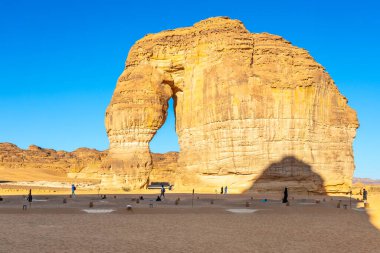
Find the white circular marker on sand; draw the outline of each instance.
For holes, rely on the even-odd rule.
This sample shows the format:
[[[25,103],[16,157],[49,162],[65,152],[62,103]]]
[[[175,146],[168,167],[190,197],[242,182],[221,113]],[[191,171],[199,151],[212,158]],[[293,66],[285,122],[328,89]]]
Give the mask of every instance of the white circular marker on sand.
[[[101,214],[110,213],[116,210],[112,209],[83,209],[81,210],[87,213],[96,214]]]
[[[226,209],[226,211],[234,213],[238,213],[242,214],[253,213],[259,210],[257,209]]]

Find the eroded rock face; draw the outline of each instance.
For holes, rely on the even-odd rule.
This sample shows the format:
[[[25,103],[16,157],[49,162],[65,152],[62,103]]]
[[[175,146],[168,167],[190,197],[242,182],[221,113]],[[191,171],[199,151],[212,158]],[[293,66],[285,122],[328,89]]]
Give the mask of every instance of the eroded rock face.
[[[52,181],[65,182],[74,180],[76,182],[88,181],[100,188],[105,189],[113,189],[123,187],[119,185],[114,181],[114,176],[107,166],[109,165],[108,150],[102,151],[86,148],[79,148],[72,152],[54,150],[31,145],[25,150],[11,143],[0,143],[0,167],[1,181]],[[149,175],[151,181],[167,181],[174,185],[176,179],[178,152],[170,152],[163,154],[158,154],[152,153],[152,170]]]
[[[305,50],[292,45],[281,37],[265,33],[257,34],[248,32],[240,21],[226,18],[212,18],[197,23],[192,27],[166,31],[146,36],[137,42],[130,50],[124,71],[119,78],[110,104],[107,109],[105,122],[110,142],[110,171],[120,184],[126,184],[134,188],[144,187],[148,182],[152,167],[152,157],[149,151],[149,142],[166,118],[169,98],[173,98],[175,103],[176,127],[181,151],[178,156],[176,186],[183,189],[197,188],[202,191],[213,191],[223,185],[228,185],[232,191],[243,191],[253,189],[254,183],[264,175],[266,169],[281,165],[277,170],[292,181],[292,171],[301,171],[304,175],[302,181],[312,181],[316,174],[322,179],[322,184],[315,184],[313,191],[332,190],[344,190],[350,185],[354,169],[352,144],[358,125],[356,114],[347,104],[346,98],[340,94],[329,74]],[[297,159],[298,163],[280,163],[286,157]],[[264,184],[268,189],[272,184]]]
[[[28,149],[24,150],[11,143],[0,143],[0,167],[2,178],[3,180],[18,181],[46,180],[49,181],[66,181],[67,177],[70,173],[76,173],[88,170],[94,170],[98,173],[101,173],[101,165],[107,157],[108,152],[98,151],[94,149],[80,148],[72,152],[58,151],[51,149],[42,148],[32,144]]]
[[[178,156],[178,152],[169,152],[164,154],[156,153],[151,153],[152,159],[153,168],[149,176],[149,181],[152,182],[168,182],[173,185],[176,181],[177,177],[177,168]]]

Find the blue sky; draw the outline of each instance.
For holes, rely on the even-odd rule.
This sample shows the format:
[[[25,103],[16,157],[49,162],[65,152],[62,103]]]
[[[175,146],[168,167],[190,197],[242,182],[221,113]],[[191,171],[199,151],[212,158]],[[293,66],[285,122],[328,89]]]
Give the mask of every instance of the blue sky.
[[[104,113],[113,93],[118,75],[122,72],[129,49],[135,41],[147,34],[178,27],[189,26],[203,19],[214,16],[226,16],[243,21],[250,32],[267,32],[280,35],[297,46],[306,48],[316,60],[325,67],[337,84],[340,90],[348,99],[350,104],[358,113],[360,125],[354,147],[356,166],[355,176],[380,178],[378,127],[380,123],[378,97],[380,93],[379,73],[380,5],[375,1],[267,1],[142,1],[93,0],[89,1],[59,0],[32,1],[0,0],[0,142],[12,142],[23,148],[31,144],[70,151],[82,146],[100,149],[108,149],[108,142],[104,126]],[[151,149],[156,152],[178,150],[177,138],[174,132],[174,116],[171,111],[168,120],[151,143]]]

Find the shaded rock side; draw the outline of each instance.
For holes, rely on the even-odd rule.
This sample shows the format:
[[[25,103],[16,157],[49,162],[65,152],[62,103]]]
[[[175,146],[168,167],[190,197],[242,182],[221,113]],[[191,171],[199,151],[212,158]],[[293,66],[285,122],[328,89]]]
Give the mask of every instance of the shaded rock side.
[[[81,170],[76,172],[72,172],[67,174],[69,178],[73,178],[81,180],[91,179],[92,180],[97,180],[99,183],[99,188],[106,189],[119,189],[121,188],[130,190],[134,189],[130,185],[125,183],[121,181],[119,176],[112,173],[112,168],[110,168],[110,161],[109,157],[105,157],[102,161],[97,167],[91,166],[87,166]],[[177,175],[177,168],[178,152],[169,152],[164,154],[156,153],[151,153],[152,161],[152,169],[149,174],[149,178],[147,180],[147,184],[153,182],[169,182],[174,185]]]
[[[195,188],[211,192],[223,185],[228,185],[232,191],[239,192],[249,190],[266,169],[288,157],[294,157],[299,162],[279,169],[285,175],[292,176],[288,172],[301,164],[309,166],[299,170],[310,171],[310,181],[314,177],[313,173],[318,174],[323,182],[323,186],[317,186],[320,190],[335,191],[345,190],[351,183],[354,167],[354,161],[352,145],[358,126],[357,113],[347,105],[347,99],[341,94],[325,69],[312,58],[306,50],[296,47],[281,37],[266,33],[250,33],[240,21],[219,17],[197,22],[193,27],[170,30],[148,35],[136,42],[129,52],[124,71],[119,78],[111,101],[106,112],[105,124],[110,142],[109,156],[111,173],[119,179],[120,184],[126,184],[136,189],[147,185],[152,168],[152,159],[149,149],[149,142],[167,117],[168,99],[173,98],[175,106],[176,126],[181,151],[178,156],[176,186],[185,190]],[[304,175],[302,180],[307,181],[308,177]]]
[[[163,154],[157,153],[153,153],[151,154],[152,158],[153,168],[149,176],[149,181],[152,182],[169,182],[170,184],[174,184],[176,180],[177,174],[177,170],[178,152],[170,152]]]

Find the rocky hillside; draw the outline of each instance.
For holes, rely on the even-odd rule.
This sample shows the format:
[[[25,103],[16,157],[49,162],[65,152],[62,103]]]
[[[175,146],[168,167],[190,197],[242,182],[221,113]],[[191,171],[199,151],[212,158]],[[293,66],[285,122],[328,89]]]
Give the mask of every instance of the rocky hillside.
[[[58,151],[51,149],[42,148],[34,145],[29,146],[26,150],[22,149],[11,143],[0,143],[0,181],[69,181],[73,179],[86,180],[95,180],[100,182],[103,173],[107,173],[107,156],[108,151],[99,151],[94,149],[80,148],[72,152]],[[169,181],[174,182],[176,173],[176,168],[178,153],[174,152],[170,152],[165,154],[152,154],[154,166],[151,175],[151,181]],[[112,188],[112,184],[107,186]]]

